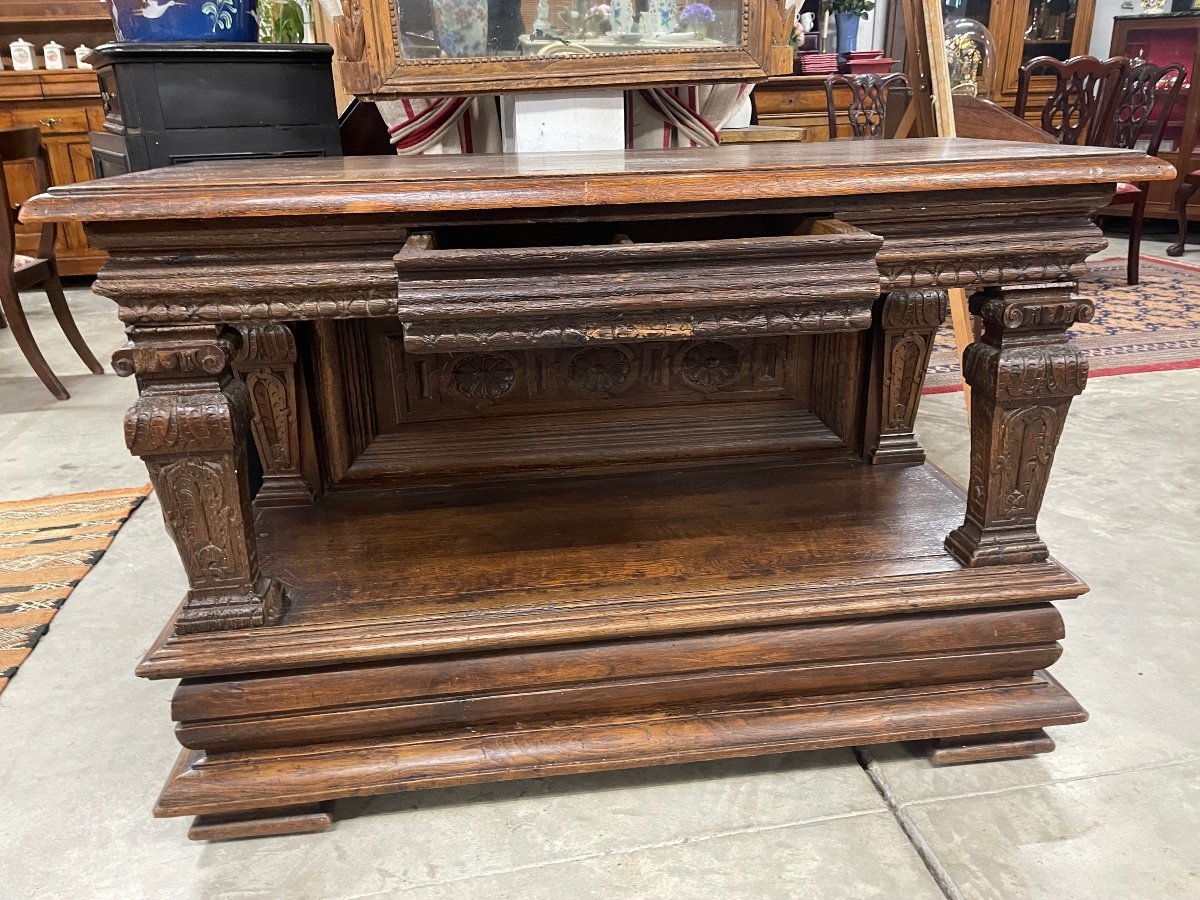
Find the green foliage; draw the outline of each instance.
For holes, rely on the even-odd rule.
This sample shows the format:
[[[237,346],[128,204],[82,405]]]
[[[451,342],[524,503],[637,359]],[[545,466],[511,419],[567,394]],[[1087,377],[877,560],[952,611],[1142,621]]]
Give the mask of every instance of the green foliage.
[[[875,4],[874,0],[829,0],[828,9],[835,13],[855,14],[862,18],[866,18],[868,14],[875,9]]]
[[[263,42],[276,43],[302,43],[304,34],[303,19],[303,10],[298,0],[259,0],[259,13],[260,38]]]

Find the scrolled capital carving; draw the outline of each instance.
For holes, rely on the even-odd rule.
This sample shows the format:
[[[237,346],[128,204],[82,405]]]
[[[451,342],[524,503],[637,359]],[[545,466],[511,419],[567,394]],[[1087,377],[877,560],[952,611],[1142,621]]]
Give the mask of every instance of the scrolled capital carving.
[[[154,379],[181,379],[210,378],[220,376],[238,351],[241,339],[235,331],[208,326],[183,326],[176,328],[158,330],[153,336],[153,343],[144,342],[140,334],[114,353],[112,363],[117,374],[124,377],[131,375]]]
[[[241,366],[260,364],[294,362],[297,357],[297,348],[291,328],[283,324],[274,323],[259,325],[240,325],[235,327],[240,337],[240,347],[236,355],[236,362]]]
[[[1009,332],[1054,331],[1064,331],[1078,322],[1087,322],[1093,318],[1095,310],[1091,300],[1071,293],[1072,285],[1055,286],[1052,290],[1037,292],[1036,285],[1029,295],[1015,297],[992,290],[984,290],[981,300],[976,305],[977,312],[984,319],[985,325],[998,326]]]
[[[142,457],[169,454],[232,451],[237,447],[238,437],[237,425],[248,417],[248,403],[244,386],[237,382],[229,382],[223,390],[192,393],[143,393],[125,415],[125,436],[131,453]]]
[[[890,329],[919,328],[935,328],[943,323],[949,313],[948,296],[946,290],[935,288],[891,291],[887,294],[884,303],[882,321],[883,327]]]

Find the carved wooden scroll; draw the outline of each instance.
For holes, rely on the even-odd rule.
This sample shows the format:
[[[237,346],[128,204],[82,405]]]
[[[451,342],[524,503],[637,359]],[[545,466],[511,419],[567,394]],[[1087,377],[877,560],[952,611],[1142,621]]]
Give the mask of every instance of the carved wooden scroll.
[[[250,405],[245,387],[232,376],[230,364],[241,343],[236,332],[216,326],[194,325],[168,328],[131,328],[129,345],[114,356],[113,367],[121,375],[137,374],[140,396],[125,418],[125,434],[130,451],[144,459],[161,502],[167,527],[179,551],[190,586],[175,626],[180,634],[264,625],[278,618],[285,600],[280,583],[259,574],[247,476],[246,431]]]
[[[312,503],[315,493],[313,485],[303,470],[300,421],[302,412],[299,401],[302,383],[297,367],[297,349],[291,329],[287,325],[277,324],[238,326],[241,346],[234,363],[234,369],[246,386],[251,412],[251,427],[263,470],[263,483],[254,501],[263,507]]]
[[[1072,398],[1084,390],[1088,367],[1085,355],[1069,342],[1066,331],[1072,324],[1090,320],[1095,311],[1091,301],[1073,294],[1074,282],[987,288],[972,299],[972,311],[984,319],[984,337],[969,347],[964,360],[966,381],[973,387],[971,465],[965,523],[948,536],[945,547],[963,564],[971,566],[1032,562],[1047,559],[1047,548],[1036,532],[1036,521],[1058,442]]]

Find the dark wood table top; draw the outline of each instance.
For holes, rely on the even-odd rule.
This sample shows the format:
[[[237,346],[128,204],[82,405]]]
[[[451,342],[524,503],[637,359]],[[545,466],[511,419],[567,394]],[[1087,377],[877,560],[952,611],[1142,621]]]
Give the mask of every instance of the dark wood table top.
[[[770,143],[669,151],[589,152],[502,155],[342,158],[193,164],[56,187],[26,204],[23,221],[126,221],[205,218],[364,214],[752,200],[1116,182],[1166,180],[1175,174],[1170,164],[1135,151],[980,140],[931,138],[896,141],[839,141],[816,144]]]

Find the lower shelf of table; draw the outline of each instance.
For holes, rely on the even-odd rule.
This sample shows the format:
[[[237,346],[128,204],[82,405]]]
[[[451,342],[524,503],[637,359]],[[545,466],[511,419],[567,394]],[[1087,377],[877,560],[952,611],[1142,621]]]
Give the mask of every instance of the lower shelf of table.
[[[260,510],[258,518],[261,570],[284,583],[290,605],[281,623],[268,627],[162,638],[138,670],[148,677],[179,677],[374,661],[409,657],[951,609],[1050,601],[1079,596],[1087,587],[1054,562],[964,569],[942,549],[945,536],[963,520],[964,499],[932,466],[873,466],[821,456],[818,460],[763,458],[714,465],[488,482],[415,490],[363,490],[331,495],[315,506]]]

